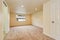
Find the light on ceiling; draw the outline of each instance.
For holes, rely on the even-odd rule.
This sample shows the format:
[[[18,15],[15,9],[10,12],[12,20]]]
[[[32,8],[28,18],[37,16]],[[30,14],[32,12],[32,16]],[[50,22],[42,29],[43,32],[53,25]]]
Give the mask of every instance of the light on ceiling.
[[[37,11],[37,8],[35,8],[35,11]]]
[[[24,6],[25,5],[21,5],[22,9]]]

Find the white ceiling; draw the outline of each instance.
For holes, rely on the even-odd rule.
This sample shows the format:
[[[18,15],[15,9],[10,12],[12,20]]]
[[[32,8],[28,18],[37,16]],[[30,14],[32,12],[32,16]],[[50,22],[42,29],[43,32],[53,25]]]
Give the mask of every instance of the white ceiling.
[[[34,13],[39,11],[43,9],[43,3],[48,0],[6,0],[7,3],[9,7],[11,12],[18,13],[30,13],[28,14],[33,13]]]

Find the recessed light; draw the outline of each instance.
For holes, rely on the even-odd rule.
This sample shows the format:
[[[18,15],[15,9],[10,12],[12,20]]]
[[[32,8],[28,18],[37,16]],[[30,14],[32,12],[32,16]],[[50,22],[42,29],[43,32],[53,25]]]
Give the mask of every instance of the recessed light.
[[[35,11],[37,11],[37,8],[35,8]]]
[[[21,5],[22,9],[24,6],[25,5]]]

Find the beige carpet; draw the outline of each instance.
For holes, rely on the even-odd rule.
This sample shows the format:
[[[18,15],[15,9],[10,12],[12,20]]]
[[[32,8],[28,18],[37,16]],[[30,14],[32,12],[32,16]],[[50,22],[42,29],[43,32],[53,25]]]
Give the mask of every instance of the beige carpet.
[[[9,33],[5,36],[4,40],[42,40],[43,39],[42,36],[42,31],[39,27],[31,26],[15,26],[17,27],[12,27]]]

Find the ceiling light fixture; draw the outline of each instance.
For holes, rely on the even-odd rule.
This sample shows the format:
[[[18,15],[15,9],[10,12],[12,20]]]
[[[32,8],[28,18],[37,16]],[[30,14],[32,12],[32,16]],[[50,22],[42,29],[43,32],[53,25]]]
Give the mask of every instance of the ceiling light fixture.
[[[21,5],[22,9],[24,6],[25,5]]]
[[[35,11],[37,11],[37,8],[35,8]]]

